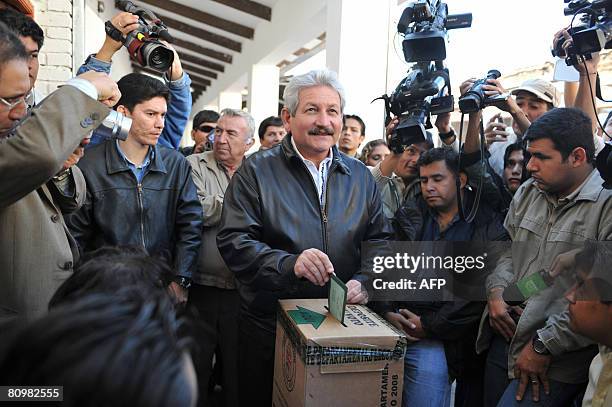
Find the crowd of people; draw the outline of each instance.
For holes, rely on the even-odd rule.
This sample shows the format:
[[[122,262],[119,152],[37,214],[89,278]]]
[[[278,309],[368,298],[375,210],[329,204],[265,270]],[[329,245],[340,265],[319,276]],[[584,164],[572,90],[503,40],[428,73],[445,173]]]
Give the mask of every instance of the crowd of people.
[[[454,406],[612,406],[612,275],[606,267],[612,251],[605,242],[612,240],[612,191],[607,189],[593,162],[612,134],[612,120],[599,128],[594,102],[599,55],[575,67],[581,73],[577,88],[566,87],[564,108],[556,86],[539,78],[528,80],[490,108],[509,113],[511,123],[494,114],[481,135],[482,110],[469,114],[464,143],[451,124],[450,113],[435,117],[435,131],[397,152],[388,147],[401,118],[388,122],[384,138],[366,142],[366,124],[357,114],[345,114],[346,94],[335,72],[321,69],[293,77],[283,93],[284,108],[259,124],[244,110],[201,111],[193,115],[192,146],[180,146],[191,111],[190,79],[175,51],[173,66],[158,78],[132,72],[115,83],[109,76],[113,58],[123,44],[107,35],[100,50],[86,59],[75,77],[43,99],[36,92],[38,57],[45,37],[26,1],[0,1],[0,386],[63,386],[64,405],[200,406],[271,406],[278,299],[326,298],[332,274],[346,283],[348,304],[368,304],[409,341],[404,358],[403,406],[450,406],[454,381]],[[481,281],[487,300],[416,301],[408,294],[400,301],[369,301],[371,273],[362,262],[362,244],[388,242],[508,242],[529,250],[502,252]],[[503,294],[512,285],[543,270],[566,288],[560,296],[547,288],[514,305]],[[97,129],[112,109],[133,120],[126,140],[104,137]],[[122,11],[109,22],[126,36],[135,28],[136,16]],[[508,94],[499,79],[489,79],[483,88],[487,97]],[[460,85],[465,94],[476,80],[472,77]],[[257,131],[260,149],[251,153]],[[567,33],[561,30],[554,39],[569,38]],[[466,208],[475,208],[474,216],[465,217]]]

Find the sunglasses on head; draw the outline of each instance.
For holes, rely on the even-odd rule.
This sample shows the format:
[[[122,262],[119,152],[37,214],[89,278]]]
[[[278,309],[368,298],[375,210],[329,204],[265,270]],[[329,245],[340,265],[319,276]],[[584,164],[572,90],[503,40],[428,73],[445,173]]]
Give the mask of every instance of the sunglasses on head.
[[[206,125],[196,128],[200,131],[207,133],[209,133],[215,129],[216,128],[208,125]]]

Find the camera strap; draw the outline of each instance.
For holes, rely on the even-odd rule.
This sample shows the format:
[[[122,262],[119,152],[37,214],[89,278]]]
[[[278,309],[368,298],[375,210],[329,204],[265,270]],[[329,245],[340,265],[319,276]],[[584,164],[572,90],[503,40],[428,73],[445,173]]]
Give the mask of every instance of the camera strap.
[[[461,161],[463,140],[464,112],[461,116],[460,129],[458,139],[458,161],[459,173],[456,178],[456,189],[458,210],[460,219],[470,223],[474,220],[478,211],[482,194],[486,168],[485,155],[485,148],[484,125],[482,119],[480,121],[480,140],[481,162],[481,174],[472,207],[467,216],[464,214],[463,202],[461,194],[461,188],[460,173],[462,169],[461,166]]]
[[[115,41],[123,43],[124,42],[124,38],[122,33],[112,24],[110,20],[109,20],[105,22],[105,31],[108,36]]]

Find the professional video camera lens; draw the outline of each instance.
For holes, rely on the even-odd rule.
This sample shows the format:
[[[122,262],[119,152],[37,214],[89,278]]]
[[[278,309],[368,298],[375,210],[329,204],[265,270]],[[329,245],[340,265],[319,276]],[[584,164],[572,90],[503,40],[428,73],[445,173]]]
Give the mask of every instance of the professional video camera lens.
[[[146,43],[141,50],[144,62],[152,68],[161,72],[164,72],[168,70],[172,64],[174,59],[174,55],[173,51],[168,48],[160,43]]]

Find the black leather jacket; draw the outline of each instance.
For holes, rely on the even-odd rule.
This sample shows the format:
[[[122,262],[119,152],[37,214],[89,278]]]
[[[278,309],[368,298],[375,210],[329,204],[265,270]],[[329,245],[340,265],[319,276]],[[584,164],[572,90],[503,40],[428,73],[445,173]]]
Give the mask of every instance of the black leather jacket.
[[[69,229],[79,244],[81,251],[90,251],[106,245],[116,246],[133,245],[143,246],[151,255],[164,258],[179,276],[190,277],[196,266],[202,231],[202,210],[192,178],[190,165],[180,153],[168,148],[156,146],[153,158],[140,184],[117,149],[114,140],[109,140],[88,150],[78,164],[85,177],[87,185],[86,201],[79,211],[65,218]]]
[[[295,151],[288,134],[279,146],[253,154],[246,160],[232,178],[225,195],[223,212],[217,238],[218,248],[227,265],[237,278],[242,304],[242,312],[262,328],[273,332],[278,299],[295,298],[325,298],[328,294],[328,287],[319,287],[304,279],[296,278],[293,269],[299,254],[306,249],[315,248],[327,253],[339,278],[345,282],[351,279],[367,280],[366,270],[361,267],[361,243],[365,241],[380,241],[390,238],[390,226],[383,214],[380,195],[375,182],[366,166],[357,160],[348,157],[333,147],[333,159],[326,185],[326,204],[321,208],[317,191],[310,173]]]

